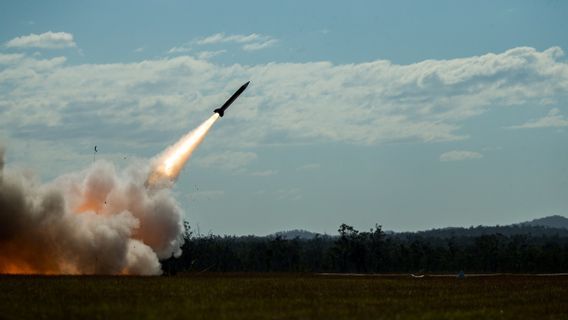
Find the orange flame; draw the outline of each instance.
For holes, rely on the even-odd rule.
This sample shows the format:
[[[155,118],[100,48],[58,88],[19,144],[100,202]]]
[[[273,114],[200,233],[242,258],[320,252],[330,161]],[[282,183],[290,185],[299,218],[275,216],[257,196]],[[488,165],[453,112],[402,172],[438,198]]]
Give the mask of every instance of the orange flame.
[[[219,117],[219,114],[214,113],[211,117],[195,129],[187,134],[172,146],[165,150],[155,161],[154,168],[149,177],[147,183],[149,186],[154,185],[164,180],[175,181],[181,171],[193,152],[200,144],[212,126]]]

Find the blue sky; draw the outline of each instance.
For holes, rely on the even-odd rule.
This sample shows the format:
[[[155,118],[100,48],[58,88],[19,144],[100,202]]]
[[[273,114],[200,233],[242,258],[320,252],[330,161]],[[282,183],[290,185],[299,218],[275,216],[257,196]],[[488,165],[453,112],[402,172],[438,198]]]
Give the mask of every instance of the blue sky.
[[[387,229],[414,230],[453,225],[504,224],[552,214],[568,215],[568,64],[565,53],[568,49],[568,3],[561,1],[370,1],[366,2],[302,1],[271,2],[255,1],[193,3],[184,1],[20,1],[0,4],[0,140],[7,148],[8,165],[32,170],[47,181],[63,173],[84,168],[92,161],[92,145],[99,145],[99,156],[123,168],[135,161],[150,158],[201,122],[241,84],[251,79],[251,86],[211,131],[182,174],[175,189],[190,223],[204,232],[235,234],[264,234],[297,227],[332,234],[343,221],[363,230],[379,223]]]

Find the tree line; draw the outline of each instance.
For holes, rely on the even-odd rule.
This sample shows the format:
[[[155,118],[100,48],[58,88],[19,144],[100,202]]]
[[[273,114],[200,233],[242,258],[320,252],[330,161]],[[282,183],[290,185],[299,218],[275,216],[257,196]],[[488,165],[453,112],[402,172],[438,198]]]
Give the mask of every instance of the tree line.
[[[340,225],[337,236],[319,235],[309,239],[294,238],[290,239],[280,235],[266,237],[250,236],[221,236],[215,235],[195,236],[186,223],[185,242],[182,248],[183,254],[178,258],[171,258],[161,262],[165,274],[175,274],[181,272],[324,272],[351,273],[457,273],[461,271],[469,273],[547,273],[568,272],[568,230],[528,227],[520,227],[518,233],[500,232],[481,234],[475,231],[473,236],[460,234],[459,230],[449,233],[445,230],[439,233],[419,233],[385,234],[379,224],[367,231],[358,231],[354,227],[344,224]]]

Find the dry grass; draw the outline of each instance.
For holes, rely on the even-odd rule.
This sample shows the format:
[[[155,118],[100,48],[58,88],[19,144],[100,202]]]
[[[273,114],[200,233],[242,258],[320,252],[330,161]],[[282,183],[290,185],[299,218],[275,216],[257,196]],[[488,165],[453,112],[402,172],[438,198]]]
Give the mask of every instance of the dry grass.
[[[0,318],[15,319],[60,318],[113,318],[162,319],[177,318],[200,319],[303,319],[313,318],[336,319],[568,319],[568,277],[507,276],[481,277],[458,279],[451,277],[428,277],[420,279],[404,277],[351,276],[282,274],[203,274],[172,277],[68,277],[0,276]]]

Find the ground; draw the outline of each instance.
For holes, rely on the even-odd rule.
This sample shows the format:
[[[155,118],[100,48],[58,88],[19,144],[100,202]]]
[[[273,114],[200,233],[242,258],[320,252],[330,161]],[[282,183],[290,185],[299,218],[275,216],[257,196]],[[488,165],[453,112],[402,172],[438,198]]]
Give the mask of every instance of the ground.
[[[427,276],[419,279],[406,276],[381,276],[286,274],[192,274],[172,277],[51,276],[0,276],[0,319],[77,318],[111,318],[162,319],[178,318],[201,319],[305,319],[313,318],[333,319],[568,319],[568,276],[526,276],[512,275],[467,277],[463,279]]]

